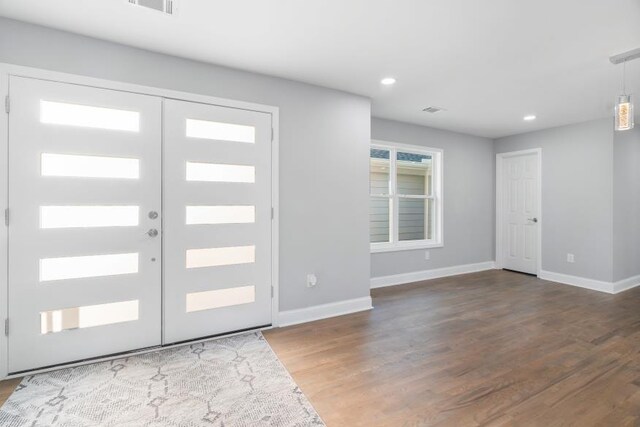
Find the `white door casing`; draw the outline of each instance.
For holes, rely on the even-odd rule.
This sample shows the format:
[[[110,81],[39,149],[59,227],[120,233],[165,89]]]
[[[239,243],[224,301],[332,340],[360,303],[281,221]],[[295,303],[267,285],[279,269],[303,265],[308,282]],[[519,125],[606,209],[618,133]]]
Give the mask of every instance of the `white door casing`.
[[[167,99],[164,105],[164,306],[164,343],[171,343],[271,324],[272,276],[271,150],[272,116],[268,113]]]
[[[541,221],[540,212],[540,154],[539,149],[525,152],[505,153],[498,155],[497,200],[497,263],[499,267],[531,274],[538,274],[539,270],[540,234]]]
[[[9,341],[9,373],[158,345],[161,341],[161,240],[147,235],[149,229],[160,229],[160,218],[151,219],[147,213],[161,210],[161,152],[161,98],[83,86],[11,76],[10,80],[11,112],[9,119],[9,202],[11,221],[9,232],[9,315],[11,322]]]

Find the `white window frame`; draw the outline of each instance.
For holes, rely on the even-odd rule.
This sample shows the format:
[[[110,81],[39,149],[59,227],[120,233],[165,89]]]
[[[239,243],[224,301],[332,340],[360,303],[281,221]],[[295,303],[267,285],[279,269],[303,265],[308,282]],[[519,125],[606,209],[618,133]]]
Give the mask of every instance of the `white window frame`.
[[[443,149],[414,145],[402,144],[386,141],[372,140],[370,148],[390,151],[389,166],[390,171],[389,186],[389,194],[369,194],[370,198],[376,196],[390,198],[391,202],[389,217],[390,224],[390,237],[389,242],[382,242],[370,243],[370,249],[372,253],[435,248],[444,246],[443,231]],[[398,151],[432,156],[432,194],[423,196],[412,196],[397,194],[397,169],[396,160]],[[399,201],[400,197],[409,198],[433,199],[434,208],[433,239],[399,241],[399,230],[398,223]]]

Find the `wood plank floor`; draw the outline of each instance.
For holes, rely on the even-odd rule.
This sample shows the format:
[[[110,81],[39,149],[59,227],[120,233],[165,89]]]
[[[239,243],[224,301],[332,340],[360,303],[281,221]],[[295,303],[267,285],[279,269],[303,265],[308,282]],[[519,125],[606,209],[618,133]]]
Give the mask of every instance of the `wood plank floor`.
[[[640,425],[640,288],[614,296],[539,280],[533,277],[502,271],[490,271],[373,291],[375,310],[266,332],[267,339],[328,426],[543,426]],[[4,401],[17,382],[0,382],[0,402]]]
[[[501,271],[489,271],[416,284],[373,290],[374,310],[367,312],[266,332],[267,339],[312,403],[329,426],[522,426],[599,425],[613,426],[640,425],[640,287],[615,296],[547,282],[525,275]]]

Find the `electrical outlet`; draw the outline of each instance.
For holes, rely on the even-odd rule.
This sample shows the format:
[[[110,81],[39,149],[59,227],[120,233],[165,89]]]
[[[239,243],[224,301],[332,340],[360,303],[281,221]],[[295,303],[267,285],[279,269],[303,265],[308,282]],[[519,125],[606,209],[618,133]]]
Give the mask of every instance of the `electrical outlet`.
[[[316,286],[317,284],[317,278],[315,274],[308,274],[307,277],[307,287],[311,288]]]
[[[567,262],[569,263],[573,263],[575,262],[575,258],[574,254],[568,253],[567,254]]]
[[[430,251],[426,250],[424,255],[425,259],[426,260],[430,260]]]

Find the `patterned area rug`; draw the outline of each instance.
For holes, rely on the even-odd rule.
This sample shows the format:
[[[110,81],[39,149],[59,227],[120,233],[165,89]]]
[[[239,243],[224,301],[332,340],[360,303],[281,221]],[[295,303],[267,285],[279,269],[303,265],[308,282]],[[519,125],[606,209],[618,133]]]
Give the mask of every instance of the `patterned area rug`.
[[[23,426],[61,426],[76,427],[99,426],[178,426],[182,427],[201,426],[325,426],[321,419],[280,362],[260,332],[204,342],[116,360],[26,377],[0,410],[0,425],[4,427]]]

